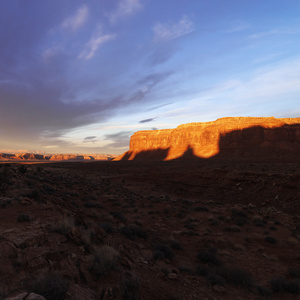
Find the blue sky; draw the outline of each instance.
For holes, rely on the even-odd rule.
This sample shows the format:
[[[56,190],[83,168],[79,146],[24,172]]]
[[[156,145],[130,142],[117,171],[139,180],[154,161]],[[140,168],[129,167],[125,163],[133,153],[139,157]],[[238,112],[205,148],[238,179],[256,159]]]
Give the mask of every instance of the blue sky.
[[[128,150],[130,137],[135,131],[174,128],[183,123],[212,121],[218,118],[232,116],[255,116],[300,117],[300,1],[296,0],[132,0],[29,0],[0,0],[0,152],[23,151],[54,153],[105,153],[118,154]]]

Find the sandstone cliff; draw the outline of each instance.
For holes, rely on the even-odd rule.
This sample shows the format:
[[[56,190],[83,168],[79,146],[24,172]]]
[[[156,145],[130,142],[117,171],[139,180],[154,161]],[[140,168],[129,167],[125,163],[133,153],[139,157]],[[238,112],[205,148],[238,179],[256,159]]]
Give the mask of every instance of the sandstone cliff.
[[[213,157],[228,158],[271,158],[285,158],[289,157],[295,159],[299,158],[300,148],[300,118],[293,118],[277,119],[273,117],[268,118],[246,117],[231,117],[227,118],[222,118],[212,122],[208,122],[192,123],[181,125],[174,129],[158,130],[141,131],[134,133],[130,140],[130,150],[114,160],[151,159],[168,160],[180,158],[209,158]]]

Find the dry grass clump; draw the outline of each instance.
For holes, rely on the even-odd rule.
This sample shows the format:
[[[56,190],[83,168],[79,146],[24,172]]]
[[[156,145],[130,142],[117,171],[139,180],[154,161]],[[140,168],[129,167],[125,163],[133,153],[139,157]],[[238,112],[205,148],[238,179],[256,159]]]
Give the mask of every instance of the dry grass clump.
[[[99,247],[94,248],[93,255],[93,260],[91,265],[90,270],[95,276],[99,277],[103,276],[109,272],[109,271],[117,269],[118,264],[119,260],[119,252],[115,249],[112,247],[107,245],[103,245],[100,249]]]
[[[54,232],[55,231],[63,234],[64,235],[69,235],[71,231],[73,227],[74,229],[74,221],[72,218],[66,217],[62,219],[61,219],[56,222],[52,224],[52,228]]]
[[[17,222],[29,222],[31,219],[29,215],[27,214],[19,214],[17,220]]]
[[[148,237],[148,232],[142,228],[138,226],[136,226],[132,224],[132,225],[125,226],[120,229],[120,232],[125,235],[125,236],[131,240],[135,240],[137,238],[142,238],[147,239]]]
[[[300,294],[300,284],[298,280],[288,280],[282,277],[278,277],[276,278],[271,280],[270,282],[271,288],[274,293],[285,292],[290,293],[296,295],[296,294]]]
[[[125,274],[125,278],[122,279],[121,285],[122,295],[124,300],[138,300],[139,298],[139,278],[134,273],[130,272],[127,271]]]
[[[44,297],[48,300],[64,300],[66,294],[68,290],[69,284],[59,273],[54,272],[50,272],[42,275],[37,278],[29,287],[30,291],[43,296]]]
[[[175,255],[171,248],[169,246],[162,244],[156,244],[154,247],[153,258],[154,260],[165,259],[172,259],[174,256]]]

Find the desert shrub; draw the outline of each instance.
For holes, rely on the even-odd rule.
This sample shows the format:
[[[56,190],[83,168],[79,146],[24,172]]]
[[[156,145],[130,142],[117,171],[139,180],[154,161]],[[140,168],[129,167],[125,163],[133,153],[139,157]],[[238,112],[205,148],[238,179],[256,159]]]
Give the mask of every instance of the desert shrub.
[[[240,286],[244,288],[250,288],[253,284],[253,280],[252,276],[248,271],[244,270],[234,267],[224,267],[218,268],[216,272],[218,273],[217,274],[225,279],[226,283],[235,285],[236,286]]]
[[[188,229],[192,230],[196,228],[196,225],[192,223],[187,223],[189,224],[185,224],[184,227]]]
[[[297,295],[300,294],[300,286],[299,281],[293,280],[288,280],[290,281],[286,281],[284,288],[285,286],[285,291],[289,293]]]
[[[42,167],[38,166],[36,169],[38,173],[42,173],[43,169]]]
[[[148,232],[142,228],[138,226],[136,226],[132,224],[132,225],[122,227],[120,230],[120,232],[126,236],[128,238],[132,240],[134,240],[139,237],[140,238],[148,239]]]
[[[54,232],[55,231],[63,234],[64,235],[69,235],[71,231],[73,227],[74,229],[74,220],[68,217],[64,217],[66,218],[61,219],[56,222],[52,224],[52,228]]]
[[[232,232],[240,232],[241,230],[239,227],[235,226],[228,226],[224,228],[225,231]]]
[[[247,214],[243,211],[233,208],[231,211],[231,216],[234,217],[241,217],[246,218],[247,216]]]
[[[120,221],[125,222],[127,221],[126,217],[124,216],[122,212],[118,211],[111,211],[110,213],[109,211],[110,215],[111,215],[115,218],[119,219]]]
[[[30,220],[30,216],[26,214],[19,214],[17,220],[17,222],[29,222]]]
[[[8,199],[2,198],[4,199],[0,199],[0,206],[1,208],[5,208],[7,205],[11,204],[11,200],[9,199]]]
[[[11,181],[11,175],[9,171],[9,167],[5,166],[1,166],[0,171],[0,188],[3,192],[5,190],[10,183]]]
[[[217,257],[214,249],[207,249],[209,250],[204,250],[199,252],[197,256],[197,257],[201,262],[205,264],[209,264],[217,266],[221,266],[222,264],[221,260]]]
[[[219,221],[224,221],[225,219],[226,218],[222,215],[219,215],[218,218]]]
[[[153,253],[153,259],[156,260],[160,260],[165,258],[165,256],[164,252],[155,250]]]
[[[91,245],[92,233],[90,230],[80,230],[80,238],[82,242],[85,246],[89,246]]]
[[[226,284],[226,283],[225,279],[221,276],[217,274],[213,273],[209,273],[206,277],[210,282],[213,285],[218,285],[225,286]]]
[[[41,200],[40,194],[38,190],[34,190],[28,194],[27,193],[27,197],[28,197],[35,200],[35,201],[40,202]]]
[[[258,217],[255,217],[253,220],[254,225],[258,227],[262,227],[266,224],[266,220],[265,222],[262,218]]]
[[[194,269],[187,266],[179,266],[178,269],[180,272],[186,272],[192,275],[196,274],[195,273],[195,271],[193,270]]]
[[[125,275],[125,279],[124,277],[121,283],[121,288],[123,300],[138,300],[139,298],[139,281],[138,277],[134,274],[130,272],[126,272]]]
[[[29,288],[33,293],[39,294],[46,298],[48,300],[64,300],[69,286],[68,282],[58,273],[52,272],[50,272],[39,277],[33,282]]]
[[[300,286],[298,281],[294,280],[287,280],[282,277],[277,277],[279,278],[272,279],[270,282],[271,288],[274,293],[282,292],[286,292],[294,294],[299,294],[300,292]]]
[[[264,297],[270,297],[272,295],[272,291],[262,286],[258,285],[257,287],[256,285],[257,293],[260,295]]]
[[[113,224],[108,222],[103,222],[105,223],[100,223],[99,225],[105,232],[109,234],[114,232],[115,230]]]
[[[277,239],[271,236],[266,236],[264,239],[266,242],[274,244],[277,242]]]
[[[103,206],[100,204],[99,203],[85,202],[84,205],[86,208],[98,208],[103,209]]]
[[[196,273],[198,276],[202,276],[204,277],[208,276],[209,272],[210,271],[208,266],[202,264],[198,264],[196,267]]]
[[[27,172],[27,168],[23,165],[19,166],[18,169],[19,173],[24,174]]]
[[[174,257],[174,253],[170,247],[166,245],[161,244],[157,244],[154,246],[154,250],[153,257],[155,260],[158,259],[165,259],[163,258],[172,259]]]
[[[52,186],[44,184],[42,187],[44,192],[50,194],[54,194],[55,192],[55,188],[52,187]]]
[[[243,211],[235,209],[232,209],[231,212],[231,218],[234,223],[239,226],[242,226],[247,223],[247,214]]]
[[[183,219],[185,217],[186,213],[185,212],[181,210],[182,211],[180,211],[177,213],[176,213],[175,217],[181,219]]]
[[[4,300],[5,299],[7,295],[5,291],[3,290],[5,289],[0,286],[0,300]]]
[[[183,250],[183,248],[181,244],[177,241],[173,240],[171,240],[170,243],[171,248],[177,250]]]
[[[202,206],[197,206],[197,208],[196,206],[194,210],[197,211],[201,211],[206,212],[210,210],[206,207]]]
[[[290,268],[288,271],[289,275],[293,278],[300,278],[300,269],[296,268]]]
[[[119,259],[119,254],[117,250],[110,246],[106,245],[105,245],[100,248],[95,248],[93,252],[93,257],[92,266],[91,264],[90,270],[95,276],[99,277],[103,276],[113,269],[114,271],[117,267]]]
[[[243,217],[236,217],[232,219],[234,223],[238,226],[242,226],[247,223],[247,219]]]
[[[277,277],[279,278],[272,279],[270,282],[271,288],[274,293],[280,292],[284,291],[285,287],[284,289],[285,283],[285,279],[281,277]]]
[[[270,226],[269,229],[275,231],[277,231],[277,228],[274,226]]]

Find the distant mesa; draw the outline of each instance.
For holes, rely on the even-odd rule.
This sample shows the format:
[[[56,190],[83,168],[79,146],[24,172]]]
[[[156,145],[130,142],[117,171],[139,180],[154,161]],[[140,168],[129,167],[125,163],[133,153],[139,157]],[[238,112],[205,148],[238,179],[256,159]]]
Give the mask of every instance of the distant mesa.
[[[14,154],[0,153],[0,161],[54,161],[84,161],[103,160],[108,161],[106,160],[111,160],[116,157],[116,155],[104,154],[81,155],[73,154],[62,154],[46,155],[42,155],[31,153],[20,153]]]
[[[131,136],[129,150],[113,160],[162,160],[185,159],[192,159],[196,158],[203,159],[213,158],[228,159],[263,159],[261,160],[280,159],[285,160],[300,161],[300,118],[285,118],[279,119],[272,117],[229,117],[210,122],[191,123],[180,125],[174,129],[156,130],[138,131]]]

